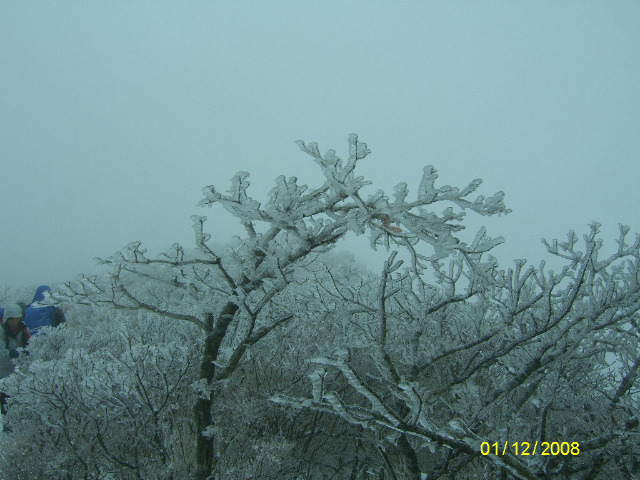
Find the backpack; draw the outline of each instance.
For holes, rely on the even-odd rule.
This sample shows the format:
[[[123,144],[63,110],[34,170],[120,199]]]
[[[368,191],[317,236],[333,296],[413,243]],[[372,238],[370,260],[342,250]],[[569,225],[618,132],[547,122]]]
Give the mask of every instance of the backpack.
[[[11,335],[6,334],[5,346],[7,350],[11,351],[15,351],[19,348],[25,348],[25,342],[24,337],[25,333],[24,330],[20,329],[14,338],[10,336]],[[17,357],[17,352],[16,355]]]
[[[31,335],[37,334],[38,330],[44,326],[55,326],[54,317],[54,306],[45,306],[41,307],[29,306],[25,309],[23,321],[27,326]]]

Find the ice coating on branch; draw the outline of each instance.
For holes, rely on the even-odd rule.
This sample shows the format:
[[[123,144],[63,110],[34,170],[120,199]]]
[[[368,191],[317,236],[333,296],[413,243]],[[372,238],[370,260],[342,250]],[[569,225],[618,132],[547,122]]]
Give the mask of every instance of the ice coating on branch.
[[[276,186],[269,192],[270,200],[263,206],[248,195],[248,172],[240,172],[232,178],[232,186],[227,196],[218,193],[213,186],[203,190],[205,197],[201,205],[221,204],[258,235],[243,247],[245,262],[249,256],[268,252],[261,265],[260,277],[277,267],[269,258],[277,258],[279,263],[288,263],[301,252],[324,244],[329,248],[349,231],[359,235],[369,233],[371,247],[398,245],[414,251],[416,244],[421,241],[431,245],[434,254],[425,258],[435,261],[445,258],[458,250],[469,251],[477,247],[485,250],[498,243],[499,239],[469,246],[465,245],[454,233],[464,228],[460,223],[467,209],[482,215],[490,215],[510,212],[504,205],[502,191],[488,198],[481,196],[472,201],[466,198],[480,186],[481,182],[478,178],[462,189],[447,185],[436,187],[437,171],[433,166],[425,166],[415,201],[410,199],[410,192],[406,183],[400,183],[394,188],[393,202],[380,190],[363,200],[361,189],[371,183],[355,173],[358,161],[366,157],[370,152],[366,144],[359,141],[357,135],[351,134],[348,139],[349,157],[345,162],[331,149],[322,155],[317,144],[298,141],[297,145],[319,165],[324,176],[324,183],[314,189],[297,183],[297,177],[276,177]],[[436,213],[430,206],[438,202],[448,202],[441,214]],[[413,268],[419,269],[425,266],[414,253]],[[256,230],[262,224],[266,230]]]
[[[434,186],[435,181],[438,177],[437,171],[431,164],[423,168],[423,175],[418,188],[418,199],[428,203],[432,202],[435,198],[437,194],[437,192]]]

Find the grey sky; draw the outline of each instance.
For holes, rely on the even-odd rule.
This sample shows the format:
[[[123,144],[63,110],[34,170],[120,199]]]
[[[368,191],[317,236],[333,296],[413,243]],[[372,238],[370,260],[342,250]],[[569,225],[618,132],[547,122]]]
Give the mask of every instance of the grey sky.
[[[250,171],[255,196],[262,200],[278,174],[294,175],[310,185],[319,177],[315,165],[294,145],[294,140],[317,141],[322,152],[332,148],[345,155],[347,134],[355,131],[373,152],[362,164],[361,173],[392,194],[393,185],[404,180],[415,190],[423,165],[434,164],[443,184],[462,186],[476,177],[484,178],[481,194],[504,190],[512,215],[470,222],[474,230],[482,224],[508,241],[495,252],[504,259],[527,258],[537,261],[546,255],[539,239],[563,236],[569,228],[584,233],[590,220],[599,220],[612,249],[619,221],[639,232],[640,130],[640,2],[634,2],[199,2],[4,2],[0,6],[0,284],[55,283],[95,269],[93,257],[109,255],[130,241],[141,240],[153,253],[176,242],[192,246],[191,214],[207,214],[211,236],[225,241],[238,231],[224,210],[197,208],[201,187],[212,184],[226,191],[229,178],[238,170]],[[353,238],[346,246],[364,251],[369,247],[365,238]]]

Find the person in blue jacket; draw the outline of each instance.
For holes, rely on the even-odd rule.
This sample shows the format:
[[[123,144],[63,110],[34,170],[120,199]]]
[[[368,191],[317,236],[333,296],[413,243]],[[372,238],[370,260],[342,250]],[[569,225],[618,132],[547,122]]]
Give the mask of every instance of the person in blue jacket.
[[[58,306],[40,306],[36,304],[44,299],[44,293],[51,290],[49,286],[43,285],[37,288],[32,301],[26,308],[24,312],[24,322],[33,336],[37,334],[39,329],[45,326],[57,326],[66,321],[63,311]]]

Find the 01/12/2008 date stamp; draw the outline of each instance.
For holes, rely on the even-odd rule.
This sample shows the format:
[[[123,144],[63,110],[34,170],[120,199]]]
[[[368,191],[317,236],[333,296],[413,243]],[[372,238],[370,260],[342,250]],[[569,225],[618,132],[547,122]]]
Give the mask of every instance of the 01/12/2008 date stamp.
[[[504,455],[508,452],[518,456],[532,456],[536,455],[547,456],[558,456],[560,455],[567,456],[571,455],[576,456],[580,454],[580,447],[579,442],[519,442],[481,442],[481,455]]]

